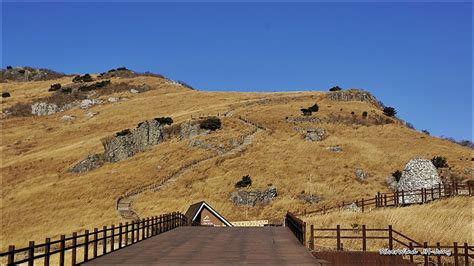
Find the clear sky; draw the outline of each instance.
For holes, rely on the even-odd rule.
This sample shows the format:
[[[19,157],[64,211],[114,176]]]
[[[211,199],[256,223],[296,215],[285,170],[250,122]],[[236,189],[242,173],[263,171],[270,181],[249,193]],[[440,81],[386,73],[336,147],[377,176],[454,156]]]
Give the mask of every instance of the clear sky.
[[[344,88],[362,88],[370,91],[388,106],[394,106],[401,118],[413,124],[416,128],[429,130],[432,134],[472,140],[472,3],[228,3],[8,3],[2,2],[2,65],[45,67],[68,73],[102,72],[114,67],[125,66],[136,71],[149,71],[162,74],[173,79],[181,80],[201,90],[263,91],[326,90],[336,84]]]

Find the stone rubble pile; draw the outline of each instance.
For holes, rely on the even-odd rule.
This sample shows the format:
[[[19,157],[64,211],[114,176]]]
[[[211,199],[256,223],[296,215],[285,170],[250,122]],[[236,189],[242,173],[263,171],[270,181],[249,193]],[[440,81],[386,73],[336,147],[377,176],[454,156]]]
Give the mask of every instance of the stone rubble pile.
[[[313,129],[307,129],[307,131],[305,135],[305,140],[308,141],[314,142],[315,141],[322,141],[327,135],[326,130],[322,128],[317,128]]]

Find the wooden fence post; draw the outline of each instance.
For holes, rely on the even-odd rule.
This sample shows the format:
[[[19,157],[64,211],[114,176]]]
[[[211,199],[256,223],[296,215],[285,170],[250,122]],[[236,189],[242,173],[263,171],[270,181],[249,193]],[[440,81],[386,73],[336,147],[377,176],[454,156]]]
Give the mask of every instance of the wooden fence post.
[[[9,245],[9,252],[7,260],[8,265],[12,265],[14,264],[15,246],[13,245]]]
[[[51,239],[50,238],[46,238],[45,241],[46,245],[45,246],[45,250],[44,255],[45,253],[44,262],[44,266],[49,266],[50,262],[50,247],[51,247],[50,243]]]
[[[122,247],[122,236],[123,232],[122,227],[123,227],[122,223],[119,223],[119,234],[118,238],[119,236],[118,241],[118,249],[121,249]]]
[[[384,206],[387,207],[387,194],[384,194]]]
[[[35,242],[33,241],[29,241],[28,258],[28,266],[33,266],[34,264],[34,256],[35,246]]]
[[[432,186],[431,189],[431,201],[434,201],[434,190]]]
[[[107,236],[107,226],[103,226],[103,253],[101,254],[106,254],[107,252],[107,242],[106,244]]]
[[[65,235],[61,235],[60,238],[60,244],[59,261],[59,265],[64,266],[65,260]]]
[[[131,236],[131,244],[133,244],[135,239],[135,221],[132,221]]]
[[[438,183],[438,189],[439,199],[443,198],[442,197],[441,187],[441,183]]]
[[[437,255],[437,265],[442,265],[441,262],[441,256],[439,255]],[[437,244],[437,249],[440,250],[440,244],[438,241],[437,243],[436,246]]]
[[[404,191],[403,189],[401,192],[402,201],[402,205],[406,204],[405,203],[405,200]]]
[[[71,263],[73,266],[76,265],[76,256],[77,236],[77,232],[73,232],[72,237],[72,241],[71,258]]]
[[[114,251],[114,243],[115,231],[115,227],[113,224],[111,227],[111,233],[112,231],[111,236],[111,252]]]
[[[367,248],[366,247],[367,240],[366,235],[366,225],[364,225],[366,224],[362,225],[362,250],[365,252]]]
[[[162,232],[162,222],[163,220],[162,215],[159,215],[159,232],[157,233],[161,234]]]
[[[457,266],[459,265],[458,252],[458,246],[457,242],[455,242],[453,243],[454,249],[454,265]]]
[[[361,208],[362,206],[362,212],[364,212],[364,198],[361,199],[361,206],[362,204]]]
[[[429,257],[428,255],[424,255],[424,264],[425,266],[429,266]],[[425,250],[426,249],[427,249],[428,244],[426,243],[428,242],[424,242],[423,246]]]
[[[83,260],[84,262],[88,261],[89,245],[89,230],[85,230],[84,239],[84,260]]]
[[[377,192],[376,207],[380,207],[380,192]]]
[[[145,238],[146,226],[146,220],[144,217],[142,220],[142,240],[146,239]]]
[[[94,228],[94,235],[93,252],[93,258],[96,258],[98,253],[98,228]]]
[[[314,226],[312,223],[310,226],[310,249],[314,251],[315,246],[314,245]]]
[[[392,250],[393,248],[393,238],[392,225],[389,225],[388,228],[389,240],[388,238],[389,242],[389,249]]]
[[[340,231],[340,225],[337,225],[336,231],[337,245],[337,250],[339,251],[341,250],[341,246]]]
[[[413,263],[413,255],[410,251],[409,258],[410,262]],[[409,242],[409,248],[411,252],[413,250],[413,246],[412,242]]]
[[[128,246],[128,243],[129,225],[127,221],[125,224],[125,240],[124,238],[125,242],[125,246]]]
[[[469,264],[469,256],[468,251],[469,253],[468,244],[466,243],[464,243],[464,255],[465,265],[468,266]]]

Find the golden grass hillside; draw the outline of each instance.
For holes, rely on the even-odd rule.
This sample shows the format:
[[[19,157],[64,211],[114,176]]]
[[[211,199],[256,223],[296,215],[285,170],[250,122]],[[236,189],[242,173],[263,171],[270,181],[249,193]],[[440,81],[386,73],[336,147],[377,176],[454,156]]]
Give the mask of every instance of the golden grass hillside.
[[[104,103],[85,110],[76,107],[63,112],[41,117],[1,118],[2,132],[1,151],[2,155],[1,244],[2,251],[9,244],[26,245],[29,240],[43,241],[45,237],[56,237],[61,234],[93,228],[107,224],[124,222],[116,212],[116,199],[126,192],[147,184],[160,182],[189,162],[215,156],[197,165],[157,192],[146,191],[136,197],[133,207],[141,217],[173,211],[185,211],[189,205],[204,199],[230,220],[268,219],[279,222],[287,210],[339,202],[343,199],[372,196],[378,191],[387,191],[384,178],[397,169],[402,169],[409,160],[417,156],[431,158],[436,155],[445,156],[455,172],[461,174],[471,166],[472,151],[448,141],[428,136],[408,128],[396,121],[391,124],[369,126],[347,123],[355,116],[360,120],[362,111],[368,111],[369,117],[383,114],[377,106],[364,102],[342,102],[328,100],[326,92],[248,93],[194,91],[157,77],[137,77],[133,78],[112,78],[112,82],[125,82],[131,84],[147,84],[151,90],[137,94],[123,92],[114,96],[127,97],[127,101],[110,103],[103,97]],[[252,125],[242,122],[239,117],[256,123],[267,129],[258,132],[245,150],[232,156],[222,157],[209,150],[190,147],[188,141],[171,140],[153,147],[124,161],[106,164],[101,168],[81,174],[69,173],[68,169],[89,154],[102,152],[101,139],[126,128],[134,128],[139,122],[161,116],[171,116],[176,124],[197,116],[227,113],[226,117],[221,116],[223,127],[219,131],[198,138],[217,144],[244,137],[254,129]],[[252,189],[264,189],[271,185],[277,188],[278,196],[271,204],[252,208],[236,207],[229,199],[235,183],[248,173],[253,179]],[[30,102],[48,95],[49,84],[58,83],[67,84],[72,77],[67,77],[57,80],[34,82],[11,82],[2,84],[3,90],[11,92],[12,98],[2,99],[2,111],[19,102]],[[311,106],[317,102],[321,110],[312,116],[327,120],[320,123],[289,123],[285,117],[301,117],[300,108]],[[321,142],[306,142],[301,131],[294,127],[307,128],[322,127],[330,134]],[[323,199],[319,204],[307,205],[297,198],[302,191],[311,192]],[[358,183],[353,173],[358,166],[370,173],[368,183]],[[337,145],[344,149],[339,153],[331,152],[326,148]],[[76,116],[75,120],[68,122],[60,120],[63,115]],[[94,117],[84,116],[87,111],[97,112]]]

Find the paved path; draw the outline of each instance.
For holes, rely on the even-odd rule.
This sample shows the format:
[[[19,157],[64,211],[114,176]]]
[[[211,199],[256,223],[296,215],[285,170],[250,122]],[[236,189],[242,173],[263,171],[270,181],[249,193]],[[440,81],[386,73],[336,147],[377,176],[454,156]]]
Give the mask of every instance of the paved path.
[[[207,265],[211,264],[218,265],[245,265],[249,264],[260,265],[320,265],[306,248],[302,246],[288,228],[283,227],[180,227],[175,229],[132,245],[98,258],[87,263],[84,265],[113,265],[118,264],[135,265],[139,264],[166,265],[195,264]]]

